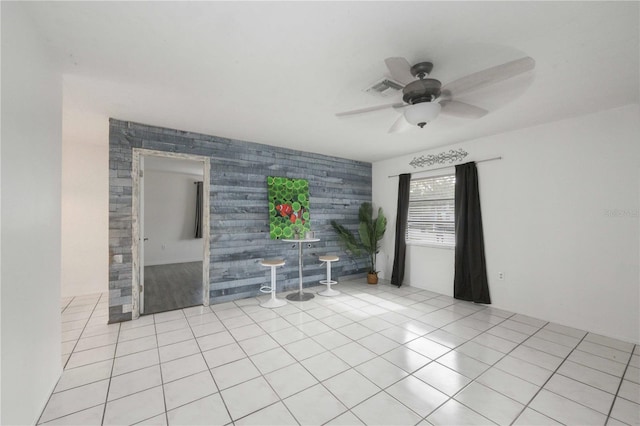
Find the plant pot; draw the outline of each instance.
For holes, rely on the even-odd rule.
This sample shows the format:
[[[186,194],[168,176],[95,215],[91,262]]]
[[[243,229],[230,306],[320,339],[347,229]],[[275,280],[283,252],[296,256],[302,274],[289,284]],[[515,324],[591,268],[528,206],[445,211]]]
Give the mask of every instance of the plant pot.
[[[378,279],[377,272],[373,272],[375,273],[367,273],[367,283],[370,284],[376,284],[378,283]]]

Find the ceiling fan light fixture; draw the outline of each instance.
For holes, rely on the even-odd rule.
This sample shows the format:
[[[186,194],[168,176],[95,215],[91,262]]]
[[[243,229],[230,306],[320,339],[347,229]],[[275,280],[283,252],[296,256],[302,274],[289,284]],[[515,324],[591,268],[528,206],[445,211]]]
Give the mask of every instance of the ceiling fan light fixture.
[[[413,125],[416,125],[422,128],[429,122],[437,117],[441,110],[441,105],[436,102],[422,102],[420,103],[411,105],[405,108],[404,115],[407,122]]]

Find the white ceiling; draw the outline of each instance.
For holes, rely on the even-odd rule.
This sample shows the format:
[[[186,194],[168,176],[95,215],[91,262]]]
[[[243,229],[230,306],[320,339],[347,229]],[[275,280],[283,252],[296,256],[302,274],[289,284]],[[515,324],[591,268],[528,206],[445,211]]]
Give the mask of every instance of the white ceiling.
[[[25,4],[64,70],[65,108],[122,119],[366,161],[381,159],[583,114],[639,102],[639,2],[578,2],[106,2],[42,2]],[[474,93],[461,100],[492,110],[490,114],[476,121],[440,116],[426,127],[395,135],[386,132],[398,115],[392,109],[349,118],[335,118],[336,112],[390,102],[362,92],[368,85],[385,74],[384,58],[403,55],[412,63],[430,59],[435,65],[431,76],[445,83],[473,72],[527,55],[536,59],[535,73]],[[64,126],[82,126],[72,122]]]

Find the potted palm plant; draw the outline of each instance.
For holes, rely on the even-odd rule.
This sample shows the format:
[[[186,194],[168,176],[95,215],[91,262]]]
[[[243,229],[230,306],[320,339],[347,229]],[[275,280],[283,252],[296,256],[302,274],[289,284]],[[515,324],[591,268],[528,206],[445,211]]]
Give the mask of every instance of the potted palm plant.
[[[373,209],[372,204],[368,202],[363,202],[359,209],[359,219],[358,238],[349,230],[332,219],[331,224],[348,252],[356,256],[364,252],[368,255],[369,270],[366,281],[370,284],[377,284],[378,280],[377,272],[375,268],[376,264],[376,256],[380,248],[380,242],[383,237],[386,230],[386,217],[384,216],[382,208],[379,208],[377,217],[373,218]]]

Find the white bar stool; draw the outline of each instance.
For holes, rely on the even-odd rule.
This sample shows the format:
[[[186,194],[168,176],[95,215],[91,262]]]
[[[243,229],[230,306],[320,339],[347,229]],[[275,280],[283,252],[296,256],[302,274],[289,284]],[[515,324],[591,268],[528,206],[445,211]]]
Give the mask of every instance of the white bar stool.
[[[261,307],[270,308],[275,308],[283,306],[288,303],[284,300],[276,298],[276,267],[285,265],[285,261],[282,259],[265,259],[261,261],[261,266],[269,266],[271,269],[271,286],[262,286],[260,289],[261,292],[266,293],[271,293],[271,298],[267,301],[260,304]]]
[[[334,255],[327,255],[323,256],[320,256],[319,259],[321,262],[326,263],[327,273],[327,279],[318,281],[322,284],[327,284],[327,289],[323,291],[318,293],[319,295],[328,297],[335,296],[341,294],[340,292],[332,289],[331,286],[333,284],[337,284],[337,281],[332,280],[331,275],[331,263],[339,260],[339,257]]]

